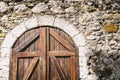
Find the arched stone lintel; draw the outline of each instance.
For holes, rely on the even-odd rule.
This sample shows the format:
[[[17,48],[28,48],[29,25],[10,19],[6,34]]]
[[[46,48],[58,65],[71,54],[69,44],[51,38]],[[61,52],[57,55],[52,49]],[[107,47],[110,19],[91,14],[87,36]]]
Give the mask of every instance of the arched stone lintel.
[[[71,36],[74,41],[77,47],[78,46],[85,46],[86,44],[86,42],[84,37],[81,33],[80,35],[79,32],[72,23],[71,25],[70,22],[66,21],[63,19],[58,18],[51,16],[46,15],[44,16],[36,16],[32,17],[24,22],[23,22],[15,27],[15,28],[8,33],[3,42],[1,46],[1,48],[11,48],[15,42],[17,38],[21,35],[26,31],[33,28],[40,26],[50,26],[59,28],[63,30],[68,34]],[[1,51],[3,55],[4,53],[5,55],[4,50]]]
[[[22,34],[29,29],[30,29],[40,26],[47,26],[45,25],[59,28],[63,30],[67,33],[72,37],[78,34],[79,32],[75,27],[74,25],[70,24],[70,22],[63,20],[65,19],[56,18],[52,16],[44,15],[46,16],[35,16],[18,25],[10,32],[8,33],[5,39],[5,40],[3,43],[1,47],[9,47],[7,46],[9,45],[3,46],[4,44],[4,42],[6,42],[6,39],[9,39],[9,36],[11,36],[11,34],[15,36],[16,37],[18,37]],[[15,38],[13,41],[14,43]],[[78,36],[77,39],[79,38]]]

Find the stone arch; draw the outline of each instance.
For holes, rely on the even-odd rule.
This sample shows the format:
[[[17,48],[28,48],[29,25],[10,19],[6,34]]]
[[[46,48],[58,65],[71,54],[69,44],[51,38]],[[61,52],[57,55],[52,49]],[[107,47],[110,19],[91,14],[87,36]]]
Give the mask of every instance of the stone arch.
[[[86,57],[84,57],[87,51],[86,50],[86,46],[85,48],[86,42],[84,37],[81,33],[80,35],[79,29],[78,31],[75,26],[68,21],[66,21],[63,19],[62,19],[55,17],[46,15],[44,16],[36,16],[32,17],[24,22],[23,22],[18,25],[12,30],[7,34],[1,46],[1,54],[2,58],[6,58],[7,56],[7,61],[5,62],[3,66],[6,65],[8,65],[8,67],[7,71],[9,72],[9,66],[10,54],[12,50],[11,49],[13,45],[17,39],[21,35],[26,31],[33,28],[40,26],[51,26],[56,27],[61,29],[71,36],[71,37],[74,41],[76,45],[77,46],[79,51],[79,57],[81,57],[82,59],[81,58],[79,62],[80,63],[79,68],[82,69],[83,69],[83,67],[86,67],[87,61],[86,64],[84,63],[83,64],[81,60],[83,59],[85,61],[86,60],[82,58],[84,58]],[[80,74],[81,78],[84,77],[84,73],[83,75],[81,74]],[[9,76],[9,74],[6,75]],[[81,54],[82,52],[82,55],[80,55]],[[86,71],[87,73],[87,68]],[[81,65],[82,67],[80,67]]]

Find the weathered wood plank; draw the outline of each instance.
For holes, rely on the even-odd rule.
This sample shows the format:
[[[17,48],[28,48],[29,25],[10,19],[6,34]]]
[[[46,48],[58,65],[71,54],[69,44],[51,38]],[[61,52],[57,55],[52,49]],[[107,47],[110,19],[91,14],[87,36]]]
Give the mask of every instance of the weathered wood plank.
[[[43,52],[43,56],[44,54],[43,59],[43,80],[46,80],[47,78],[47,70],[46,72],[47,66],[47,35],[46,30],[47,32],[46,28],[40,28],[40,48]]]
[[[60,42],[59,41],[55,39],[55,51],[57,51],[60,49],[59,45],[60,47]],[[55,31],[60,37],[59,33],[59,29],[55,29]]]
[[[62,69],[57,61],[55,57],[51,57],[52,60],[51,60],[54,67],[55,68],[60,79],[61,80],[66,80],[65,74],[63,73]]]
[[[15,48],[14,49],[15,52],[18,52],[22,50],[28,45],[35,39],[40,35],[37,33],[32,33],[34,34],[29,37],[29,38],[24,41],[19,45]]]
[[[50,49],[50,36],[49,32],[49,30],[50,32],[49,27],[47,27],[47,51],[51,50]],[[50,75],[49,72],[50,74],[50,69],[48,68],[50,68],[49,64],[50,65],[49,61],[50,63],[49,58],[49,56],[47,56],[48,53],[46,53],[47,58],[47,80],[51,80],[49,79]]]
[[[75,54],[75,52],[69,51],[49,51],[47,55],[50,56],[74,56]]]
[[[55,30],[50,29],[50,34],[63,45],[68,49],[74,51],[76,49],[73,47],[66,41],[54,31]]]
[[[13,66],[11,67],[13,67],[12,74],[12,80],[17,80],[17,57],[15,56],[13,56],[12,62]]]
[[[28,57],[37,57],[42,56],[44,55],[40,52],[17,52],[19,53],[15,53],[13,54],[17,57],[23,57],[21,58]]]
[[[28,80],[33,70],[37,64],[37,63],[39,59],[37,58],[36,58],[32,59],[32,60],[27,70],[26,69],[25,76],[24,74],[23,80]]]
[[[71,56],[71,73],[72,79],[70,80],[76,80],[77,79],[76,76],[77,76],[76,71],[76,61],[75,56]],[[74,64],[74,65],[73,66],[73,64]]]

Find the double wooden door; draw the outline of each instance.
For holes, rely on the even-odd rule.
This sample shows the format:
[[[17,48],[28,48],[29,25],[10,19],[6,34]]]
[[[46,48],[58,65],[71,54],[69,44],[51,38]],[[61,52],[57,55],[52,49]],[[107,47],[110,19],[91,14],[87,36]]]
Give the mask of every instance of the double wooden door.
[[[10,75],[10,80],[77,80],[78,78],[78,67],[77,58],[78,58],[75,45],[74,44],[74,43],[69,35],[68,35],[63,31],[59,29],[47,27],[42,27],[38,28],[32,29],[26,32],[22,35],[20,36],[16,42],[13,47],[13,52],[11,55]]]

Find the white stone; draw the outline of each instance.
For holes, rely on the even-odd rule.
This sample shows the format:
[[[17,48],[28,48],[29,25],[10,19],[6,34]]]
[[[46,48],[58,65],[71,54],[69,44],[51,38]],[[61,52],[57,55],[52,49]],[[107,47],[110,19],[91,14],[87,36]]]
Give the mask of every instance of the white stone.
[[[9,76],[9,72],[4,70],[0,70],[0,79],[1,77],[5,79],[2,80],[6,79],[4,80],[8,80]]]
[[[109,56],[110,55],[114,55],[118,53],[118,50],[113,50],[115,49],[108,51]]]
[[[87,3],[90,7],[93,3],[89,1],[88,3],[87,1]]]
[[[111,45],[115,45],[117,42],[114,40],[112,40],[108,43]]]
[[[11,52],[11,49],[10,48],[2,47],[1,50],[1,57],[9,57]]]
[[[76,29],[74,25],[70,24],[64,24],[63,27],[60,28],[65,31],[67,33],[72,37],[78,34],[79,33],[78,29]]]
[[[5,15],[1,18],[1,22],[8,22],[8,17],[9,16]]]
[[[84,14],[79,17],[79,23],[82,25],[84,25],[90,22],[91,21],[93,17],[88,13],[86,13]]]
[[[55,18],[52,16],[46,15],[44,16],[37,16],[39,17],[38,20],[38,25],[41,26],[50,26],[55,27],[53,26]]]
[[[78,34],[74,36],[73,39],[77,47],[78,46],[79,47],[80,45],[81,47],[86,45],[86,41],[85,37],[81,34]]]
[[[103,4],[102,0],[99,0],[98,2],[99,4]]]
[[[79,57],[79,66],[87,66],[87,59],[84,57]]]
[[[27,2],[28,1],[34,1],[32,0],[22,0]]]
[[[43,12],[47,11],[48,7],[46,4],[42,3],[38,3],[32,10],[32,12],[37,13]]]
[[[14,11],[17,11],[18,12],[27,10],[27,8],[25,4],[21,4],[14,6]]]
[[[20,37],[20,35],[22,35],[26,30],[27,32],[27,29],[24,22],[22,23],[17,26],[11,31],[16,37]]]
[[[93,75],[87,75],[86,80],[98,80],[98,78],[96,74],[91,74]]]
[[[59,13],[63,13],[63,9],[62,11],[61,7],[53,7],[52,6],[51,11],[56,14]]]
[[[79,71],[80,69],[80,78],[86,78],[88,73],[89,72],[87,67],[80,67]]]
[[[93,27],[90,27],[90,30],[93,31],[99,31],[101,28],[101,26],[90,25]]]
[[[33,17],[24,22],[27,29],[31,29],[37,27],[38,27],[38,21],[37,17]]]
[[[93,40],[97,39],[96,38],[95,36],[89,35],[91,36],[87,36],[86,39]]]
[[[7,79],[2,77],[3,76],[0,76],[0,80],[8,80],[8,77]],[[1,72],[0,75],[2,74]]]
[[[0,12],[2,12],[2,13],[8,10],[8,5],[4,2],[0,2]]]
[[[9,57],[0,56],[3,58],[0,58],[0,68],[3,66],[8,66],[10,61]]]
[[[83,1],[81,0],[64,0],[67,1]]]
[[[78,47],[79,51],[79,57],[86,57],[84,56],[88,53],[88,49],[85,47]]]
[[[67,33],[72,37],[80,32],[75,28],[75,26],[74,25],[69,23],[69,22],[59,18],[56,18],[54,22],[54,25],[52,25],[63,30]]]
[[[0,69],[5,71],[9,71],[9,65],[5,66],[0,66]]]
[[[65,19],[55,18],[54,25],[52,25],[61,29],[65,24],[68,24],[69,26],[69,22],[64,20]]]
[[[7,32],[7,30],[6,30],[1,26],[0,25],[0,30],[2,30],[2,32]]]
[[[18,37],[14,36],[10,31],[6,36],[1,46],[3,48],[11,48],[15,42],[17,38]]]
[[[66,13],[72,12],[75,12],[74,7],[70,7],[66,9],[65,10]]]

